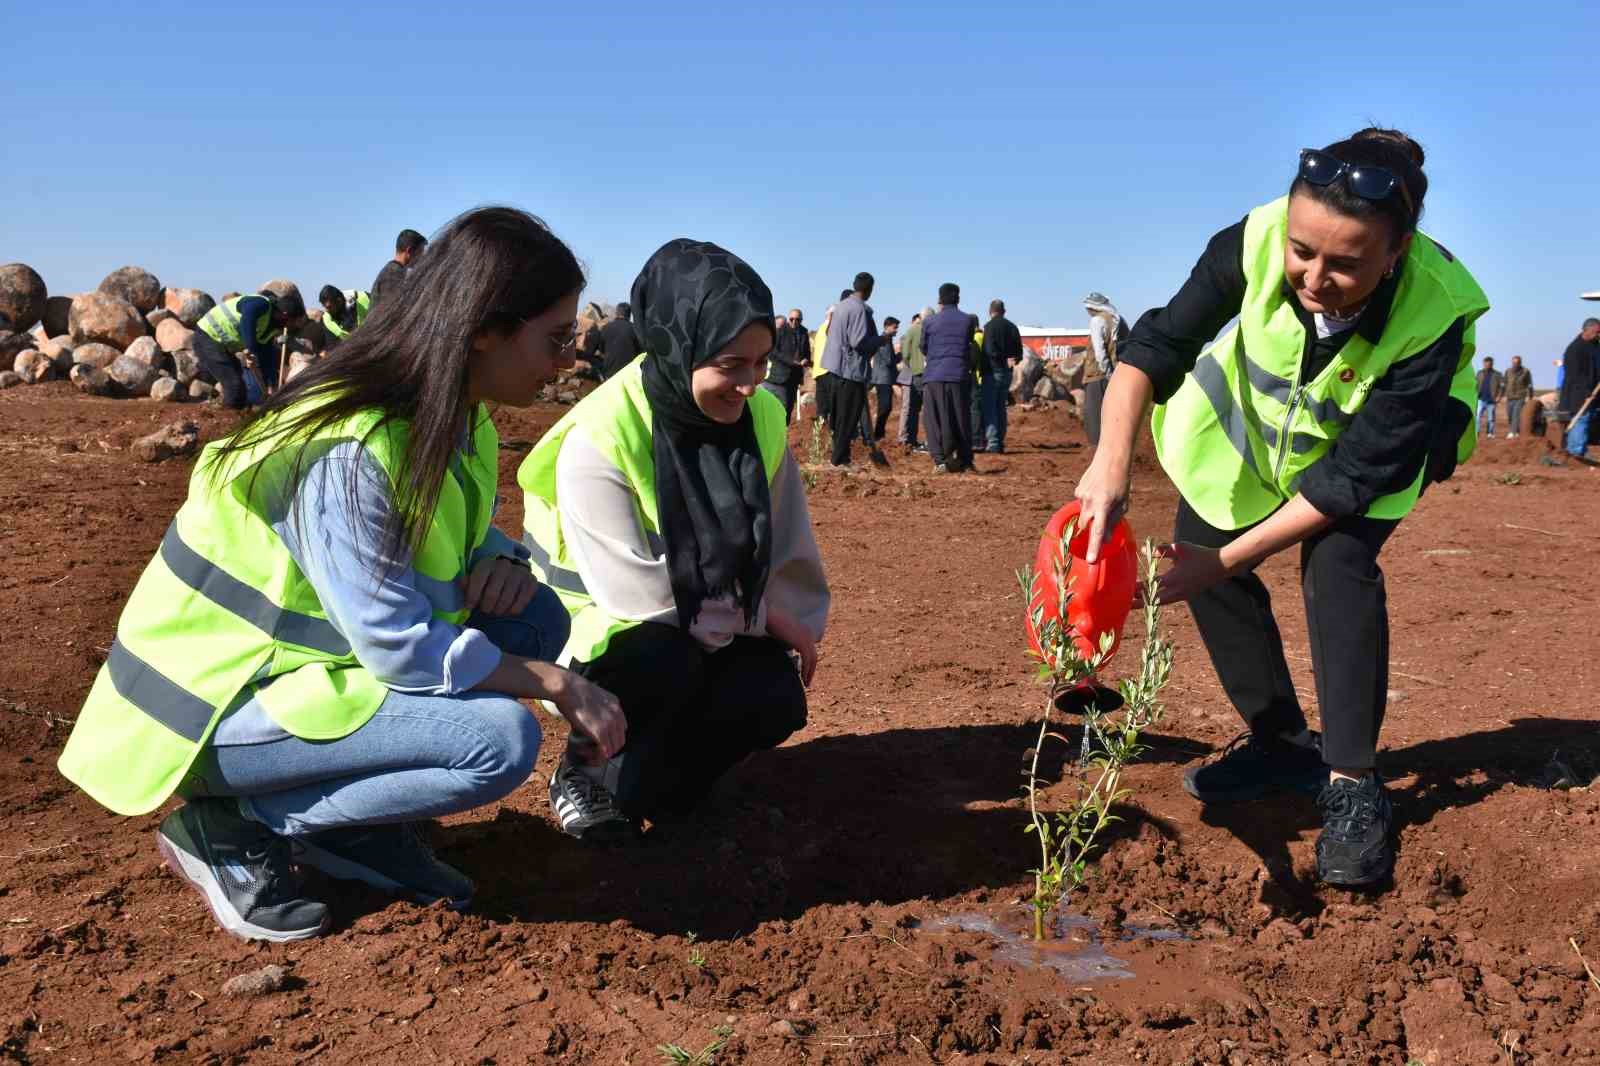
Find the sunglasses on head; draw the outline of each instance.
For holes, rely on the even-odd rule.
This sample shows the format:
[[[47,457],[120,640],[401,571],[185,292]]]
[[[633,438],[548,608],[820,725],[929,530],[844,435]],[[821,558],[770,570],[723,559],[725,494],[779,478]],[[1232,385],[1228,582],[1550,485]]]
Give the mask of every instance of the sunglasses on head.
[[[1391,171],[1379,166],[1348,163],[1327,152],[1310,148],[1301,150],[1298,177],[1315,186],[1327,186],[1344,177],[1348,188],[1358,196],[1369,201],[1380,201],[1397,192],[1409,213],[1414,215],[1414,206],[1403,180]]]

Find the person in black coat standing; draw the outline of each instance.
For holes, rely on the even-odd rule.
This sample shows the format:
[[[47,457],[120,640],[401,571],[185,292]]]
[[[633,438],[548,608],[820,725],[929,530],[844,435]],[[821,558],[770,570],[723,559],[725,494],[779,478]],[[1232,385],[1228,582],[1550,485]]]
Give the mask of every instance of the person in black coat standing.
[[[613,318],[600,329],[600,351],[602,355],[601,371],[603,378],[609,379],[639,356],[644,348],[630,319],[631,309],[627,302],[619,302],[616,306]]]

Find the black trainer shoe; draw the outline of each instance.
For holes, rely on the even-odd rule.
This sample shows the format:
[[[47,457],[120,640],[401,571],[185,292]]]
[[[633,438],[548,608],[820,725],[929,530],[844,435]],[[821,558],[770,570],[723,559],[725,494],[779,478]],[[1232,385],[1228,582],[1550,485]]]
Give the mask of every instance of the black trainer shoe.
[[[1318,878],[1328,884],[1353,887],[1369,885],[1386,880],[1392,874],[1395,859],[1390,837],[1393,815],[1388,794],[1376,774],[1369,774],[1358,782],[1341,778],[1331,780],[1320,793],[1318,802],[1323,814],[1323,828],[1315,847]]]
[[[570,754],[564,754],[550,782],[549,795],[552,808],[563,831],[580,840],[618,841],[636,835],[636,826],[619,808],[610,790],[572,761]]]
[[[157,831],[157,846],[168,866],[198,891],[219,924],[228,932],[243,939],[282,942],[314,937],[324,932],[330,921],[327,905],[305,897],[291,869],[289,840],[240,815],[233,799],[213,798],[194,799],[164,819]]]
[[[443,898],[452,909],[463,910],[469,905],[476,889],[474,883],[458,870],[439,860],[413,824],[387,824],[345,827],[308,835],[295,840],[295,852],[301,862],[338,879],[361,881],[386,892],[428,905]]]
[[[1202,803],[1221,804],[1253,801],[1281,791],[1295,790],[1316,796],[1326,783],[1328,771],[1320,755],[1320,735],[1310,732],[1311,745],[1294,744],[1276,737],[1259,737],[1247,731],[1232,741],[1218,759],[1185,772],[1183,786],[1187,792]]]

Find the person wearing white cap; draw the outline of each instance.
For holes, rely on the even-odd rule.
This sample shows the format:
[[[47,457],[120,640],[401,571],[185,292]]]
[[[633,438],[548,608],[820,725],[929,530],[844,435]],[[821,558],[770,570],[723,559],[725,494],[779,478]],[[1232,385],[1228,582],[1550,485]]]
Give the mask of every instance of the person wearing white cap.
[[[1085,362],[1084,373],[1085,404],[1083,418],[1087,436],[1092,448],[1099,444],[1101,407],[1110,376],[1115,366],[1117,345],[1127,337],[1129,330],[1126,322],[1109,299],[1099,292],[1090,292],[1083,300],[1084,307],[1090,312],[1090,337],[1092,349]]]

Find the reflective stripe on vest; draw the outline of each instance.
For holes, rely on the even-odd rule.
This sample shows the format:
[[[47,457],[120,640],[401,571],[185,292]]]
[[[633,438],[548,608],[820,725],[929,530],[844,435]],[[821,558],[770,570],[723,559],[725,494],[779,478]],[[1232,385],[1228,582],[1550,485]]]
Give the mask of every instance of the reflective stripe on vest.
[[[272,719],[292,735],[311,740],[338,739],[368,721],[388,689],[356,661],[349,644],[328,619],[312,587],[271,526],[292,496],[288,484],[298,456],[315,455],[358,441],[393,483],[406,458],[409,427],[368,410],[325,428],[307,439],[254,444],[214,467],[216,444],[207,447],[191,476],[189,495],[128,599],[111,648],[58,762],[61,772],[104,805],[124,815],[153,811],[178,787],[219,718],[252,694]],[[470,452],[452,464],[427,533],[411,561],[419,590],[430,598],[434,617],[460,623],[466,616],[457,582],[488,531],[499,439],[482,405],[475,409]]]
[[[1463,399],[1463,373],[1470,407],[1471,364],[1475,349],[1475,321],[1489,306],[1475,280],[1455,258],[1422,233],[1415,234],[1401,270],[1388,320],[1376,344],[1354,331],[1334,358],[1310,381],[1300,380],[1306,336],[1292,297],[1284,292],[1283,251],[1287,220],[1286,198],[1253,210],[1246,220],[1243,259],[1246,288],[1237,322],[1197,359],[1193,372],[1167,403],[1151,416],[1158,455],[1167,473],[1196,512],[1214,527],[1237,530],[1262,519],[1295,494],[1303,473],[1323,457],[1359,412],[1371,390],[1394,363],[1425,350],[1462,318],[1467,325],[1450,395]],[[1421,489],[1423,460],[1410,486],[1375,501],[1364,513],[1379,518],[1402,518],[1414,504]],[[1476,436],[1469,430],[1458,444],[1458,459],[1466,460]]]
[[[642,360],[636,360],[581,401],[548,431],[520,466],[517,479],[524,492],[524,543],[529,549],[534,573],[556,591],[572,617],[572,631],[559,662],[591,662],[606,650],[613,635],[638,623],[612,617],[594,602],[565,545],[556,495],[555,468],[565,437],[574,426],[583,426],[588,442],[618,468],[633,490],[650,552],[659,557],[666,550],[657,521],[651,413],[642,382]],[[769,486],[787,451],[787,423],[781,401],[765,389],[758,389],[748,402]]]
[[[198,324],[199,329],[232,354],[237,354],[246,347],[240,330],[241,316],[237,308],[241,300],[266,297],[251,295],[235,297],[216,305],[202,317]],[[274,304],[269,300],[269,312],[257,319],[256,339],[263,343],[269,342],[277,331],[272,322]]]

